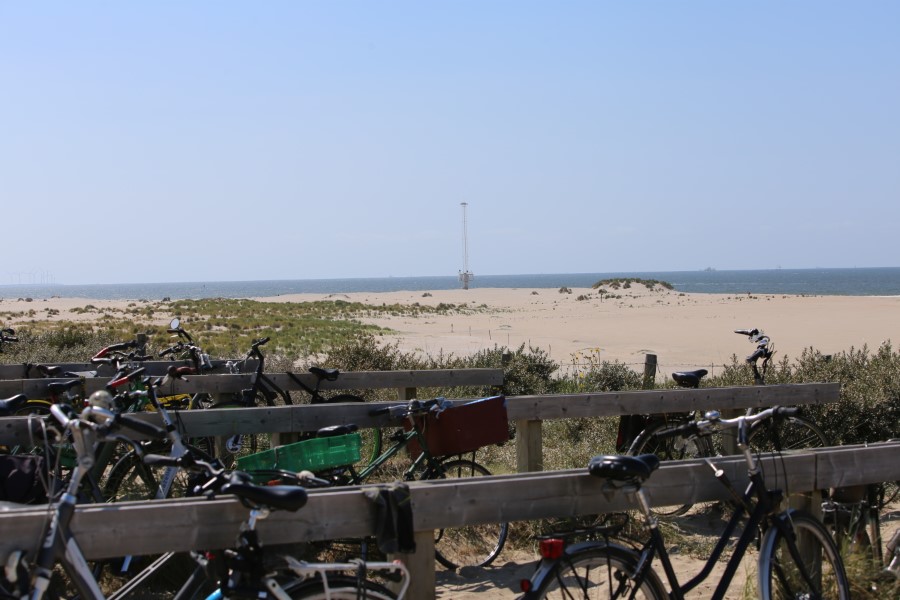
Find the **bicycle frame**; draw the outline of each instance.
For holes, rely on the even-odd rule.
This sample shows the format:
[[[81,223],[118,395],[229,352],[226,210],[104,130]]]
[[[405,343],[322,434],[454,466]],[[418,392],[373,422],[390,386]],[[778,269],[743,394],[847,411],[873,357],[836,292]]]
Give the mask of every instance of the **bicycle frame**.
[[[662,535],[657,526],[651,526],[650,538],[641,550],[637,579],[642,581],[646,570],[650,568],[654,555],[658,554],[672,591],[670,596],[677,600],[682,600],[685,594],[694,589],[708,577],[728,545],[733,534],[747,515],[749,516],[718,585],[711,598],[717,600],[724,598],[728,588],[748,548],[757,536],[760,526],[778,507],[783,497],[780,490],[767,490],[760,471],[750,473],[750,482],[730,520],[710,556],[699,573],[682,585],[678,581]],[[772,519],[775,526],[781,528],[785,527],[780,519]],[[751,501],[753,498],[757,500],[754,507]]]
[[[749,482],[744,492],[740,495],[731,484],[723,471],[715,467],[708,458],[707,462],[714,469],[716,479],[730,491],[736,507],[725,529],[701,570],[683,585],[679,582],[658,525],[658,520],[652,513],[646,491],[637,483],[619,484],[624,492],[636,496],[649,531],[649,537],[639,551],[610,543],[611,536],[604,532],[605,542],[585,542],[570,546],[557,558],[544,558],[533,581],[540,581],[555,574],[558,563],[568,560],[586,548],[601,546],[632,554],[635,560],[635,568],[629,579],[634,581],[636,590],[651,577],[653,559],[658,556],[671,590],[669,597],[675,600],[683,600],[685,595],[707,579],[724,553],[733,535],[745,520],[743,529],[712,596],[712,600],[723,600],[747,550],[762,529],[772,527],[777,529],[787,544],[789,552],[801,569],[800,574],[807,584],[813,586],[814,574],[809,572],[803,560],[791,522],[793,511],[777,512],[784,497],[780,489],[768,490],[758,462],[748,444],[750,420],[741,416],[738,420],[738,444],[743,452],[748,469]]]
[[[431,468],[440,462],[428,452],[424,436],[416,427],[412,427],[409,431],[403,432],[402,436],[391,446],[361,471],[357,473],[350,464],[347,468],[350,474],[349,485],[357,485],[362,483],[390,459],[409,446],[410,442],[414,440],[418,441],[422,450],[420,454],[404,472],[404,480],[412,480],[416,472],[422,469],[422,464],[426,465],[425,469]]]

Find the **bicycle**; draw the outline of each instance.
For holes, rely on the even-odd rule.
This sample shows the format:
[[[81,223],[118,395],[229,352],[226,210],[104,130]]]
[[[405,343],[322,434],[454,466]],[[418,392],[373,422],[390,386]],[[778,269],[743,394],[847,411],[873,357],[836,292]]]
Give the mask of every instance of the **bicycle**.
[[[266,571],[255,526],[273,510],[297,511],[306,503],[306,491],[300,486],[257,486],[248,482],[245,474],[228,472],[210,462],[198,460],[189,453],[178,458],[157,456],[147,462],[171,468],[202,466],[212,477],[200,490],[209,495],[220,493],[236,495],[250,510],[248,520],[239,537],[237,547],[213,557],[197,552],[198,568],[176,595],[175,600],[192,600],[211,576],[219,587],[207,596],[207,600],[248,598],[269,599],[333,598],[344,599],[364,597],[382,599],[401,598],[408,585],[409,575],[402,565],[390,563],[309,564],[286,557],[282,568],[275,572]],[[148,423],[93,405],[78,413],[62,405],[53,405],[52,414],[65,431],[71,432],[78,454],[78,462],[65,494],[51,504],[40,547],[32,562],[23,550],[12,553],[0,578],[0,592],[7,597],[40,600],[48,594],[55,564],[61,565],[82,600],[105,600],[104,595],[70,528],[74,512],[75,496],[81,479],[89,473],[93,445],[99,440],[127,442],[140,452],[140,446],[125,436],[114,432],[123,427],[159,439],[166,435],[165,430]],[[401,582],[400,595],[395,595],[366,576],[369,570],[380,570]],[[146,579],[140,578],[110,598],[124,598]],[[146,578],[160,566],[155,563],[141,575]]]
[[[255,361],[251,388],[242,390],[238,397],[213,404],[211,408],[243,408],[257,406],[276,406],[279,400],[286,406],[294,403],[289,392],[277,385],[265,372],[265,357],[260,348],[270,341],[269,337],[252,340],[250,349],[242,360],[236,362],[228,361],[225,366],[229,373],[235,374],[245,372],[247,366],[251,361]],[[343,393],[328,397],[322,395],[320,388],[323,381],[335,382],[340,374],[340,370],[311,367],[308,371],[317,378],[315,387],[310,387],[291,372],[286,374],[310,396],[309,403],[313,404],[328,403],[360,403],[366,401],[361,397],[354,394]],[[224,450],[233,455],[240,454],[245,445],[247,451],[252,454],[269,445],[269,440],[267,434],[255,435],[237,434],[226,439],[222,445]],[[380,453],[382,444],[381,431],[373,428],[366,436],[363,445],[367,464]]]
[[[604,539],[574,543],[564,537],[547,537],[540,540],[541,560],[533,577],[522,581],[522,600],[545,598],[611,598],[680,599],[707,578],[745,518],[746,522],[712,598],[716,600],[723,598],[748,547],[762,533],[758,562],[758,594],[764,600],[775,598],[833,598],[849,600],[850,588],[838,550],[825,527],[812,516],[796,510],[778,511],[784,496],[781,490],[767,488],[759,463],[749,444],[750,425],[764,420],[792,415],[794,408],[773,407],[750,416],[722,419],[714,412],[707,413],[707,418],[680,425],[660,434],[690,436],[717,429],[737,429],[737,439],[748,469],[749,484],[743,493],[738,492],[724,473],[708,460],[717,480],[730,491],[735,505],[734,513],[702,570],[685,584],[678,582],[657,518],[650,509],[649,499],[642,485],[660,465],[659,458],[654,454],[599,456],[591,459],[588,468],[590,475],[607,480],[608,487],[635,496],[649,537],[638,545],[615,537],[616,528],[596,528],[590,532]],[[667,591],[652,564],[658,557],[671,591]]]
[[[627,447],[625,453],[633,456],[649,453],[657,454],[662,460],[678,460],[716,456],[725,448],[714,443],[711,436],[693,436],[685,438],[679,436],[661,437],[656,435],[661,431],[689,422],[695,418],[695,412],[654,415],[644,418],[645,424],[642,430]],[[777,452],[807,448],[828,447],[830,442],[822,430],[812,421],[806,418],[799,411],[784,419],[760,421],[753,424],[749,433],[749,445],[758,452]],[[752,367],[756,384],[764,386],[766,372],[770,361],[775,352],[770,338],[757,329],[736,330],[736,333],[748,336],[758,347],[746,360]],[[672,373],[672,378],[678,386],[691,389],[700,388],[703,379],[709,372],[705,369]],[[656,515],[672,517],[683,515],[691,508],[691,504],[653,508]],[[746,416],[754,415],[758,409],[752,407],[747,409]],[[757,364],[758,359],[763,359],[761,371]]]
[[[896,530],[885,547],[886,553],[882,549],[882,543],[880,511],[886,504],[884,498],[886,491],[884,484],[871,484],[833,489],[822,503],[823,521],[831,533],[840,552],[854,569],[861,569],[861,577],[871,578],[870,589],[879,590],[882,595],[900,591],[900,529]]]
[[[399,429],[389,437],[390,445],[369,464],[359,471],[351,464],[331,468],[316,474],[337,485],[359,485],[365,483],[389,461],[404,451],[410,451],[412,462],[401,475],[404,481],[490,476],[490,470],[474,460],[474,452],[479,447],[508,440],[507,421],[502,419],[502,428],[488,434],[491,438],[465,440],[452,434],[450,444],[462,443],[462,446],[440,448],[430,431],[438,431],[439,411],[460,410],[448,407],[443,398],[425,401],[412,400],[407,403],[373,410],[372,415],[390,415],[391,419],[404,424],[404,429]],[[508,533],[508,523],[490,523],[481,525],[444,529],[437,532],[435,542],[436,561],[451,570],[466,566],[486,566],[492,563],[503,549]],[[339,435],[356,429],[355,424],[324,428],[319,435]],[[476,406],[480,401],[503,407],[505,416],[505,397],[495,396],[463,406]],[[471,452],[473,459],[462,458]]]

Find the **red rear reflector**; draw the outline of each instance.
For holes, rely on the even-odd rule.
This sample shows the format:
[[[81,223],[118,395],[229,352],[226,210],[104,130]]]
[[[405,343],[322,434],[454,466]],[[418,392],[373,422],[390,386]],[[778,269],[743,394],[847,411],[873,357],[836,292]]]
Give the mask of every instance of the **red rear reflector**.
[[[520,580],[520,590],[523,592],[530,592],[532,588],[532,582],[528,579],[524,579]]]
[[[552,560],[556,560],[562,556],[564,548],[564,542],[562,539],[554,538],[540,540],[539,549],[540,555],[544,558]]]

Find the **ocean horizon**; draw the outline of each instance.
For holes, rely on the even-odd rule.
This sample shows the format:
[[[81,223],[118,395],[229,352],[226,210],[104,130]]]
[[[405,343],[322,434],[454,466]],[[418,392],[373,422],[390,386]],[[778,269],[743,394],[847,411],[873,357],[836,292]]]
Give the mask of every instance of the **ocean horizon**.
[[[501,275],[476,275],[470,284],[470,289],[485,288],[530,288],[589,287],[603,279],[633,277],[670,282],[676,291],[690,293],[886,296],[900,295],[900,267],[865,268],[675,271],[671,272],[631,272]],[[101,300],[140,300],[265,297],[301,293],[318,293],[327,294],[360,292],[425,291],[457,289],[461,286],[456,275],[412,277],[189,282],[115,284],[22,284],[0,285],[0,298],[22,298],[79,297]]]

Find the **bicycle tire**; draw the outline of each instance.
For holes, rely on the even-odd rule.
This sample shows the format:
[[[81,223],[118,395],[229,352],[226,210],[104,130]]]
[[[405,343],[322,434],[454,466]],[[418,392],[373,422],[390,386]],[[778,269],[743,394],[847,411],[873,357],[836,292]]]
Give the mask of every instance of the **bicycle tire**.
[[[135,451],[131,450],[121,457],[110,470],[105,480],[102,491],[104,498],[112,502],[155,499],[159,487],[159,474],[165,471],[167,467],[152,467],[145,464]],[[181,469],[164,497],[183,497],[191,494],[196,477]],[[209,451],[187,444],[186,449],[201,460],[208,461],[212,460]],[[162,445],[150,445],[145,452],[166,454],[166,448]]]
[[[710,438],[705,436],[701,437],[693,436],[687,438],[680,436],[660,438],[656,436],[657,432],[670,428],[673,424],[664,422],[653,423],[639,434],[627,451],[627,455],[636,456],[642,454],[654,454],[664,461],[711,457],[715,454]],[[674,517],[683,515],[689,511],[693,504],[688,504],[665,506],[653,506],[650,510],[659,517]]]
[[[880,510],[897,500],[900,495],[900,481],[895,481],[891,482],[885,482],[881,484],[881,490],[878,496],[878,509]]]
[[[526,595],[527,598],[545,599],[604,598],[608,599],[627,598],[635,598],[641,600],[663,600],[669,597],[656,572],[648,568],[639,587],[635,590],[635,581],[630,578],[637,570],[637,557],[632,553],[618,547],[598,544],[584,547],[570,555],[565,554],[537,585],[535,595]]]
[[[786,419],[768,419],[754,423],[751,427],[748,440],[751,447],[758,452],[777,452],[788,450],[825,447],[830,446],[830,442],[827,437],[815,423],[803,417],[793,416]]]
[[[367,428],[358,430],[361,437],[360,460],[359,466],[366,467],[381,455],[383,443],[383,434],[381,428]],[[353,394],[339,394],[326,399],[326,403],[330,404],[335,403],[361,403],[366,401],[360,396]]]
[[[850,600],[850,587],[840,555],[829,533],[819,521],[807,514],[793,511],[780,517],[793,529],[793,535],[785,536],[778,526],[769,527],[760,549],[758,568],[758,589],[761,600],[780,600],[790,598],[825,598],[837,600]],[[800,549],[788,538],[793,538],[801,545]],[[810,578],[802,576],[803,571],[809,572]],[[803,569],[799,568],[802,562]]]
[[[327,588],[320,579],[306,579],[292,582],[282,586],[293,600],[357,600],[361,598],[376,600],[395,600],[398,596],[377,582],[367,580],[359,581],[354,577],[339,575],[329,575]]]
[[[508,533],[508,523],[487,523],[483,524],[443,529],[436,532],[435,545],[436,560],[446,568],[452,570],[462,567],[478,567],[490,565],[503,549]],[[486,476],[492,475],[488,469],[472,460],[462,459],[454,459],[439,464],[436,469],[426,470],[422,475],[421,479],[441,479]]]

